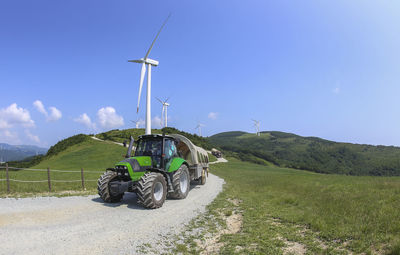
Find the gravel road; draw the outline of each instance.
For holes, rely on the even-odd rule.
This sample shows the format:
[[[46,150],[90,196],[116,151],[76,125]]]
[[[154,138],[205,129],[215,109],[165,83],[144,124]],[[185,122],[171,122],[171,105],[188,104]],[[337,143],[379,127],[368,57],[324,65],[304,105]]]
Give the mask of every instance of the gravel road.
[[[0,254],[136,254],[138,246],[147,243],[162,253],[163,247],[157,244],[162,237],[178,234],[183,230],[183,226],[200,213],[205,211],[205,206],[211,202],[222,189],[224,181],[218,177],[210,174],[205,186],[192,185],[188,197],[183,200],[167,200],[161,209],[147,210],[136,203],[136,194],[126,193],[122,202],[115,204],[105,204],[97,195],[81,197],[47,197],[12,199],[8,198],[0,199],[0,237],[1,243]]]

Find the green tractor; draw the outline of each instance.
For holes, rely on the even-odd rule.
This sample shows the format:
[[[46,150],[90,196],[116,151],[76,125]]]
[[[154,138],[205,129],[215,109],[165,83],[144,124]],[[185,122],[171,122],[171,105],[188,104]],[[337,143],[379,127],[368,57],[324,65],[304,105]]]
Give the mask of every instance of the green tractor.
[[[200,184],[204,185],[208,174],[208,163],[209,161],[207,152],[203,149],[194,145],[190,140],[181,135],[175,134],[170,135],[146,135],[140,136],[136,144],[134,156],[131,156],[133,150],[134,141],[132,137],[130,141],[127,153],[124,160],[117,163],[114,168],[110,168],[98,179],[98,193],[105,202],[115,203],[121,201],[125,192],[136,192],[139,203],[147,208],[153,209],[161,207],[165,201],[166,197],[177,199],[185,199],[190,189],[190,181],[196,181]]]

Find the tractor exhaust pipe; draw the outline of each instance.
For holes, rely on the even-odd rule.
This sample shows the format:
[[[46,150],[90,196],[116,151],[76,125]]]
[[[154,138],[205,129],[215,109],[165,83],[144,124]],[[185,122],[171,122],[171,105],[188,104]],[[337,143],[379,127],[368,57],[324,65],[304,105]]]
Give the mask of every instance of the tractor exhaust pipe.
[[[130,141],[127,153],[125,157],[126,158],[127,158],[131,157],[133,145],[134,144],[134,140],[132,136],[130,137]]]

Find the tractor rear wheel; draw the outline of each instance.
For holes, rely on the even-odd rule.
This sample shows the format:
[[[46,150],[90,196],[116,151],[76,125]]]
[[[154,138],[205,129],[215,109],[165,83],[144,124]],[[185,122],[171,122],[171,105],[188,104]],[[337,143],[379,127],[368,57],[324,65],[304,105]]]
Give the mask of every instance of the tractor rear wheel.
[[[190,187],[190,177],[189,173],[188,168],[186,165],[182,164],[180,168],[173,174],[172,183],[174,190],[174,192],[170,194],[170,198],[183,199],[187,197]]]
[[[98,193],[100,197],[104,200],[104,202],[110,203],[114,203],[119,202],[121,201],[124,194],[111,194],[109,185],[111,181],[117,177],[117,173],[112,171],[106,171],[98,180]]]
[[[138,202],[146,208],[153,209],[161,207],[165,201],[167,192],[167,185],[166,181],[164,177],[161,173],[153,172],[149,172],[144,175],[139,181],[137,185],[137,190]]]

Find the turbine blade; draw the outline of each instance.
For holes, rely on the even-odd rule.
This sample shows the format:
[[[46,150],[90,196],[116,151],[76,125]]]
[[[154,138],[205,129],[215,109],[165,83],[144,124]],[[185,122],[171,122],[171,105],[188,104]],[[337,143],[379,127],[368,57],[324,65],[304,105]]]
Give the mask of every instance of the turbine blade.
[[[166,19],[158,32],[151,45],[146,54],[144,58],[146,60],[148,57],[154,45],[154,44],[163,28],[167,22],[171,15],[171,12]]]
[[[170,98],[169,96],[165,101],[164,103],[168,103],[167,102]]]
[[[159,102],[163,104],[163,103],[160,99],[156,97],[156,98]]]
[[[141,73],[140,80],[139,90],[138,99],[137,110],[137,114],[139,111],[140,99],[143,85],[144,77],[145,77],[146,69],[145,63],[142,63]]]

